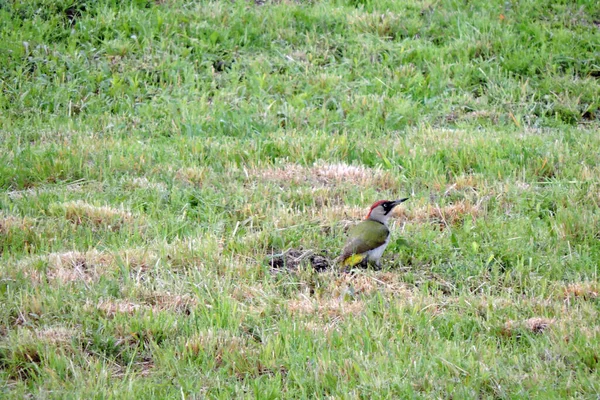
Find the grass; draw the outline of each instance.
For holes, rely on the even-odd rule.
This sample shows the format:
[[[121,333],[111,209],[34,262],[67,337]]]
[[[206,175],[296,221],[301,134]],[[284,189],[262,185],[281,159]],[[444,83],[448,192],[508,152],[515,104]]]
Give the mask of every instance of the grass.
[[[233,398],[591,398],[600,396],[600,336],[597,268],[600,257],[600,81],[600,9],[595,1],[560,2],[527,0],[504,2],[350,0],[235,2],[33,0],[27,2],[0,0],[0,396],[8,398]],[[347,227],[362,217],[373,200],[411,196],[392,223],[393,237],[380,270],[316,271],[306,262],[295,270],[271,270],[268,256],[294,248],[334,258],[342,247]]]

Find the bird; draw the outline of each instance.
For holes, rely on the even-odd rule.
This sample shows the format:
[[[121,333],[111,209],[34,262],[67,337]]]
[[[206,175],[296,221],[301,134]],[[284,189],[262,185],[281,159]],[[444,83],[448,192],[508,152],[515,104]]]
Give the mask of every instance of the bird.
[[[390,232],[387,225],[389,219],[394,208],[409,199],[403,198],[396,200],[381,200],[374,203],[371,207],[365,219],[350,229],[348,233],[348,239],[338,259],[342,267],[352,267],[362,264],[374,263],[376,267],[381,267],[380,259],[390,240]]]

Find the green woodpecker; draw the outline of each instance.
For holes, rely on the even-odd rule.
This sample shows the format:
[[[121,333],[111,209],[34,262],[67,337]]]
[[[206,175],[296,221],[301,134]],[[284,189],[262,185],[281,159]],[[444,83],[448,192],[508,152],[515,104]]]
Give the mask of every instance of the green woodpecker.
[[[377,201],[372,205],[368,214],[365,219],[349,230],[347,242],[343,249],[339,259],[343,267],[353,267],[362,263],[375,263],[376,266],[380,266],[380,259],[389,242],[390,236],[390,232],[387,225],[388,221],[391,216],[391,212],[395,207],[409,198],[405,198],[392,201],[385,200]]]

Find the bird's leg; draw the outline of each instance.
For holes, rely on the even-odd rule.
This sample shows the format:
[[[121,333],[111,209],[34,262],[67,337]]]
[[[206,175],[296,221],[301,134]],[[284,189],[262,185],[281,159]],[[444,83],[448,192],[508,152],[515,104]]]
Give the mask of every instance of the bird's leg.
[[[369,262],[368,257],[366,257],[357,265],[364,269],[368,268]]]
[[[378,260],[373,263],[374,270],[377,270],[378,271],[382,269],[381,264],[381,262],[379,258]]]

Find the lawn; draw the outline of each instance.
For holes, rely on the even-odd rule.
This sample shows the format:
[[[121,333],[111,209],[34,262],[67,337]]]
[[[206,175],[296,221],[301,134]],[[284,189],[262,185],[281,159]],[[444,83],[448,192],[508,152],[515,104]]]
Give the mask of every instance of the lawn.
[[[288,1],[0,0],[0,398],[278,398],[596,398],[600,396],[600,58],[600,6],[596,1],[342,0]],[[390,224],[392,239],[379,268],[341,270],[335,263],[349,227],[364,217],[374,200],[407,197]]]

